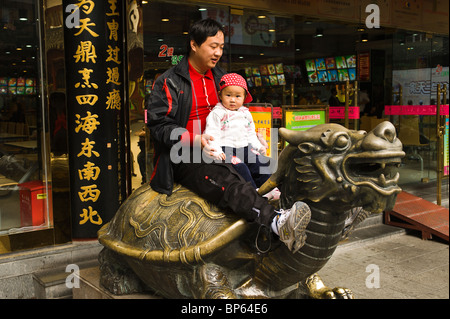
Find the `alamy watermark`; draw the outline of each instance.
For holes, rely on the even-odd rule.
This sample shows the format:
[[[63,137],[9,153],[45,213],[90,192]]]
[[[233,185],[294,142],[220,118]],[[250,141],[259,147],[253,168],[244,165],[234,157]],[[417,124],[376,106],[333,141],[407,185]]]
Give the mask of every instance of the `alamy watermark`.
[[[70,14],[66,17],[65,24],[65,26],[69,29],[75,28],[79,28],[80,24],[80,13],[79,6],[75,4],[70,4],[66,6],[65,11],[65,12]]]
[[[378,5],[374,4],[370,4],[366,6],[365,11],[365,12],[370,14],[366,17],[365,24],[368,29],[376,28],[380,28],[380,9]]]
[[[80,270],[78,265],[74,264],[70,264],[66,266],[65,272],[70,274],[66,277],[65,283],[66,287],[70,289],[75,288],[80,288],[80,279],[79,274],[80,276]]]
[[[367,288],[371,289],[376,288],[380,288],[380,269],[378,265],[374,264],[369,264],[366,268],[366,273],[370,273],[366,278],[365,283]]]
[[[188,143],[181,141],[180,137],[186,133],[186,129],[180,128],[176,128],[171,131],[170,140],[179,141],[171,147],[170,154],[170,158],[173,163],[177,164],[181,162],[186,163],[205,163],[222,162],[222,160],[215,159],[207,154],[199,147],[193,147]],[[278,128],[271,128],[270,147],[270,157],[264,156],[259,156],[258,160],[263,164],[260,168],[259,174],[272,174],[276,171],[278,162]],[[234,163],[232,158],[226,148],[225,152],[226,156],[225,163]],[[243,159],[245,154],[241,153],[245,150],[242,148],[236,150],[236,157]],[[247,163],[256,163],[256,158],[253,156],[248,156],[249,160]],[[251,152],[250,146],[247,151]]]

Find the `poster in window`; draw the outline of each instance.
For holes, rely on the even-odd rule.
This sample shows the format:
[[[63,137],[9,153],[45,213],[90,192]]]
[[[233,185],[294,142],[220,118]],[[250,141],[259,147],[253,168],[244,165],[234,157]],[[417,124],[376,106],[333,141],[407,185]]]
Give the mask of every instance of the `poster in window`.
[[[329,70],[327,71],[328,75],[328,81],[331,82],[337,82],[338,78],[338,75],[336,70]]]
[[[278,84],[281,85],[286,85],[285,75],[283,74],[278,74],[277,76],[278,80]]]
[[[324,83],[328,82],[327,71],[318,71],[318,79],[319,83]]]
[[[348,71],[347,69],[340,69],[336,70],[338,71],[338,77],[339,81],[344,82],[348,80],[349,80],[349,76]]]
[[[316,66],[316,70],[319,71],[326,70],[325,61],[325,59],[323,58],[318,58],[315,60]]]
[[[350,81],[355,81],[356,79],[356,69],[354,68],[349,68],[348,71],[348,76]]]
[[[267,65],[261,65],[259,69],[260,69],[260,73],[262,76],[266,76],[270,74],[269,73],[268,70]]]
[[[314,72],[308,72],[308,79],[309,83],[318,83],[318,75],[316,71],[312,71]]]
[[[336,59],[336,65],[337,69],[343,69],[347,68],[346,60],[344,56],[337,56]]]
[[[347,57],[346,55],[346,59],[347,67],[350,68],[356,68],[356,55],[348,55]]]
[[[308,72],[312,71],[316,71],[315,64],[315,63],[314,59],[307,59],[306,61],[305,59],[306,69]]]
[[[277,75],[278,74],[283,74],[284,72],[283,63],[279,63],[275,65]]]
[[[267,67],[268,69],[268,73],[269,75],[273,75],[276,74],[275,66],[273,64],[269,64]]]
[[[330,57],[326,58],[326,66],[327,70],[335,69],[336,67],[336,62],[334,57]]]

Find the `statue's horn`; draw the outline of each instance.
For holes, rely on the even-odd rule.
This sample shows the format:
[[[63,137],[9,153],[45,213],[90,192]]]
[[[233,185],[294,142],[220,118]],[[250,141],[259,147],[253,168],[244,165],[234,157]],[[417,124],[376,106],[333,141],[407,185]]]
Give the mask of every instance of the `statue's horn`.
[[[285,170],[288,165],[289,161],[291,157],[290,154],[296,150],[296,146],[289,145],[283,149],[283,150],[280,154],[278,160],[278,166],[276,172],[272,174],[268,180],[258,189],[258,194],[263,195],[269,192],[273,189],[278,186],[283,177]]]
[[[279,133],[282,138],[290,144],[294,145],[298,145],[305,141],[315,141],[317,138],[317,133],[312,131],[295,131],[284,128],[279,128]]]

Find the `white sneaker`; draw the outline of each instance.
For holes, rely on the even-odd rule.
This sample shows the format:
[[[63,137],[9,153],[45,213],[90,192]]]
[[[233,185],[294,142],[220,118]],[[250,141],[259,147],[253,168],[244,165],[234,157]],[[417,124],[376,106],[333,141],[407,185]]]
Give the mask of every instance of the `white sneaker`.
[[[279,235],[281,241],[285,243],[289,249],[294,253],[298,251],[304,244],[306,240],[306,228],[311,218],[311,212],[309,207],[305,202],[298,201],[288,210],[281,210],[279,215],[275,217],[276,221],[274,219],[276,229],[273,230]]]

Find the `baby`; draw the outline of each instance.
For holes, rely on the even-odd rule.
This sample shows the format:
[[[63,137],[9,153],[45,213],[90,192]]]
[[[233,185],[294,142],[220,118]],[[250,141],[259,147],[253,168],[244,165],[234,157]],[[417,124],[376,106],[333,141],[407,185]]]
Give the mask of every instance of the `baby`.
[[[270,174],[261,174],[260,167],[269,165],[269,160],[261,161],[259,156],[266,155],[267,145],[263,145],[256,134],[254,122],[251,114],[248,109],[243,104],[252,102],[252,97],[248,90],[246,81],[243,77],[235,73],[230,73],[225,75],[221,78],[220,85],[219,97],[221,101],[211,111],[206,120],[206,127],[204,133],[213,136],[214,140],[210,141],[210,145],[217,151],[213,153],[214,158],[218,160],[226,160],[232,163],[237,171],[245,180],[251,182],[256,189],[261,186],[270,176]]]

